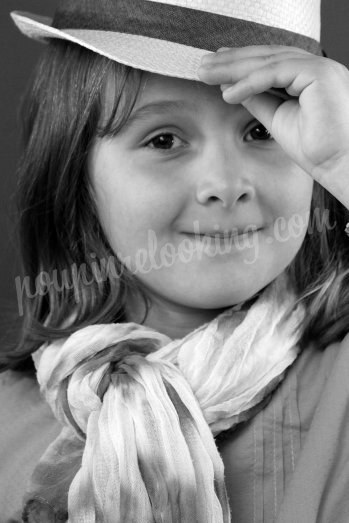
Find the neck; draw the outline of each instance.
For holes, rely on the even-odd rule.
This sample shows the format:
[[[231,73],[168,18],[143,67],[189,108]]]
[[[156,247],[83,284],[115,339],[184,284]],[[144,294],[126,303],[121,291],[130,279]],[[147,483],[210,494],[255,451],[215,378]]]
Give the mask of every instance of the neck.
[[[145,308],[144,301],[137,296],[128,296],[126,313],[127,321],[131,322],[140,323],[168,336],[172,339],[178,339],[182,338],[197,328],[213,319],[225,309],[199,309],[187,307],[170,302],[157,295],[151,294],[151,301],[149,310],[146,319],[143,321],[145,313]]]

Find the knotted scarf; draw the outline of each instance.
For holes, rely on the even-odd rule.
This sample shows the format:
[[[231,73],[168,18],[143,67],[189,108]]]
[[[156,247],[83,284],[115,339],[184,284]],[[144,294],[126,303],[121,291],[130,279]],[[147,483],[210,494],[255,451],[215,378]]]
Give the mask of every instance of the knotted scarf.
[[[34,356],[40,388],[58,420],[63,424],[62,432],[48,448],[34,471],[23,514],[24,521],[65,521],[79,523],[230,523],[229,503],[224,481],[224,466],[213,437],[253,415],[275,388],[297,356],[297,328],[304,314],[302,306],[295,306],[295,296],[281,276],[266,288],[248,310],[232,307],[181,339],[174,340],[148,327],[133,323],[94,325],[83,328],[69,337],[41,347]]]

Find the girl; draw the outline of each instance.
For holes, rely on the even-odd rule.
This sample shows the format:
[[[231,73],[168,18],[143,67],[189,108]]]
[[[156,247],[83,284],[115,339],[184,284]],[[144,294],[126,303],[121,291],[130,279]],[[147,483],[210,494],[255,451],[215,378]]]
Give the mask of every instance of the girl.
[[[3,521],[9,521],[23,496],[22,521],[121,522],[255,522],[348,522],[348,397],[349,241],[345,231],[349,197],[347,166],[349,159],[349,73],[344,66],[324,57],[319,42],[320,2],[246,2],[137,0],[131,1],[63,0],[52,21],[33,15],[14,13],[14,21],[27,36],[50,41],[37,70],[24,107],[25,150],[20,167],[19,198],[24,277],[16,283],[24,318],[22,340],[17,350],[2,357],[2,369],[16,369],[33,357],[42,396],[32,378],[7,370],[2,381],[3,452],[0,485]],[[24,485],[33,471],[25,496]]]

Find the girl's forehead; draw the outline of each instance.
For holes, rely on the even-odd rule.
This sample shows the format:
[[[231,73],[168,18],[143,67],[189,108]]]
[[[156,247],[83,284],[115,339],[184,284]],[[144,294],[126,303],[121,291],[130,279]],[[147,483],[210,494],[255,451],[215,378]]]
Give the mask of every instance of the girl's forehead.
[[[221,90],[219,86],[211,86],[198,81],[184,79],[150,73],[145,73],[143,79],[139,95],[136,106],[155,101],[159,99],[178,100],[186,100],[196,105],[203,103],[212,105],[212,103],[220,105],[226,105],[222,98]]]
[[[204,87],[207,85],[202,82],[193,80],[190,80],[171,76],[148,72],[143,72],[144,82],[150,85],[162,85],[167,87],[171,86],[175,88],[182,86],[190,88],[190,87],[197,86],[197,88]]]
[[[208,85],[202,82],[178,78],[145,72],[143,76],[140,94],[138,98],[138,103],[164,97],[169,99],[174,98],[186,98],[195,101],[197,105],[203,103],[212,105],[213,103],[218,108],[223,108],[227,111],[232,113],[239,112],[245,108],[239,104],[227,104],[222,98],[222,92],[219,85]],[[285,89],[272,88],[266,91],[284,101],[288,100],[292,98]]]
[[[145,72],[142,75],[138,93],[133,104],[128,120],[135,119],[135,115],[141,114],[143,121],[147,117],[170,114],[190,116],[201,122],[210,121],[214,118],[221,122],[235,118],[239,118],[248,113],[242,105],[236,104],[228,104],[223,100],[220,85],[208,85],[198,81],[184,79]],[[107,85],[106,94],[103,104],[104,110],[102,118],[107,121],[115,107],[115,77],[109,77]],[[122,109],[127,97],[127,90],[123,91],[116,115]]]

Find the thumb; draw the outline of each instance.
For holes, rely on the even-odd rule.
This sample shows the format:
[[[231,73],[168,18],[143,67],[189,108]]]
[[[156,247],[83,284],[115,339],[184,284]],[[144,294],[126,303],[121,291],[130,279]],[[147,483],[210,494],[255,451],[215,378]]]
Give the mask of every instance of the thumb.
[[[279,107],[284,103],[284,99],[281,98],[268,93],[262,93],[260,94],[254,95],[241,102],[241,106],[242,105],[260,122],[261,122],[268,131],[271,132],[273,120],[276,112]]]

